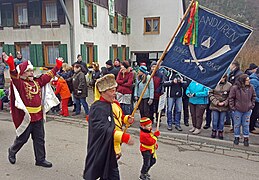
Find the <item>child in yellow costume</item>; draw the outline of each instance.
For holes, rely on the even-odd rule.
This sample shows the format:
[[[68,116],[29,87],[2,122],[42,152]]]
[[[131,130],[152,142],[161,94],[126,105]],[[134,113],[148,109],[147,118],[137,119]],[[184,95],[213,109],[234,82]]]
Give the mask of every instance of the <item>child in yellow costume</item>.
[[[129,115],[124,115],[119,103],[116,99],[112,104],[113,117],[114,119],[115,124],[114,139],[114,148],[116,155],[116,156],[118,160],[121,156],[121,144],[125,141],[122,139],[127,139],[127,135],[129,134],[123,132],[123,125],[131,125],[134,121],[134,117],[132,117]],[[100,98],[100,93],[95,84],[95,101],[99,100]],[[128,145],[132,145],[133,143],[134,142],[130,139],[127,143]]]

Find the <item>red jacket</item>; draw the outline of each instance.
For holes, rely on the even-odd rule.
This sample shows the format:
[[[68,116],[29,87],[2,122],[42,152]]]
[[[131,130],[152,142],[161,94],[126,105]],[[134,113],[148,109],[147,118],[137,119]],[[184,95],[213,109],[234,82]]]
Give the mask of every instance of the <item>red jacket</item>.
[[[66,82],[63,78],[59,78],[57,82],[57,84],[55,94],[60,94],[61,98],[62,99],[66,99],[71,97],[71,94],[68,86]]]
[[[149,150],[152,154],[152,149],[153,151],[156,147],[157,137],[155,136],[154,135],[152,132],[145,132],[145,130],[143,131],[141,127],[140,136],[140,150],[141,152]],[[149,146],[149,148],[146,147]]]
[[[134,76],[132,72],[126,72],[123,78],[123,73],[120,71],[118,74],[116,81],[118,83],[117,92],[121,93],[122,94],[132,94],[132,88],[133,80],[133,76]]]

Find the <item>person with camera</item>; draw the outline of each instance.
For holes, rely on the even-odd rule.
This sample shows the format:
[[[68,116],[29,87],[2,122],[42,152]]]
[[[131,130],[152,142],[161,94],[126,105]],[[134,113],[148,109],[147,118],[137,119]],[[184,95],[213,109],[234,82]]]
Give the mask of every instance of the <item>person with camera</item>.
[[[176,130],[181,131],[182,131],[182,129],[180,125],[181,114],[182,106],[182,100],[183,90],[182,85],[183,81],[182,77],[178,74],[172,71],[167,81],[164,82],[164,86],[166,90],[167,94],[167,120],[168,128],[166,128],[170,131],[172,131],[172,125],[175,124],[175,126]],[[174,119],[172,113],[173,113],[173,109],[175,109]]]

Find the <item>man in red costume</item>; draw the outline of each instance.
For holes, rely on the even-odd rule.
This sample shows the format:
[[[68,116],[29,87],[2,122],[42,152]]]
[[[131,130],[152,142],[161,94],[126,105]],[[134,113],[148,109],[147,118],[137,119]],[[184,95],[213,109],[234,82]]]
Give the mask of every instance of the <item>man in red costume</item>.
[[[62,58],[56,59],[56,66],[50,71],[36,78],[34,75],[33,67],[30,61],[25,61],[18,65],[15,70],[14,58],[3,53],[3,57],[5,61],[8,65],[10,70],[11,81],[10,90],[10,102],[12,118],[16,129],[17,136],[15,140],[13,145],[8,149],[8,159],[11,164],[15,164],[16,160],[16,154],[22,147],[27,141],[31,134],[32,137],[35,156],[36,161],[35,165],[45,167],[52,167],[52,163],[46,160],[45,144],[44,135],[45,137],[44,124],[45,114],[48,108],[46,108],[46,104],[48,104],[46,97],[49,96],[49,93],[45,87],[55,75],[62,65]]]

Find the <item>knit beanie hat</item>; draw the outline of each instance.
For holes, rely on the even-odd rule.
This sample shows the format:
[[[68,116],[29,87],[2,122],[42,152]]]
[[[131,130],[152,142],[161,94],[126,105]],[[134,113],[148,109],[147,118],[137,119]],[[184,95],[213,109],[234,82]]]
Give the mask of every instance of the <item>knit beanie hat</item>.
[[[252,63],[249,65],[249,69],[252,70],[257,68],[258,66],[256,64]]]
[[[130,67],[129,62],[127,61],[123,61],[122,64],[126,69],[129,67]]]
[[[153,61],[150,66],[150,67],[158,65],[157,64],[157,62],[155,61]]]
[[[142,117],[140,120],[140,124],[141,126],[145,126],[149,124],[152,124],[152,121],[147,117]]]
[[[145,66],[140,66],[139,69],[140,71],[146,74],[148,74],[147,69],[147,67]]]
[[[107,62],[106,60],[106,64],[112,66],[113,64],[112,60],[108,60]]]

